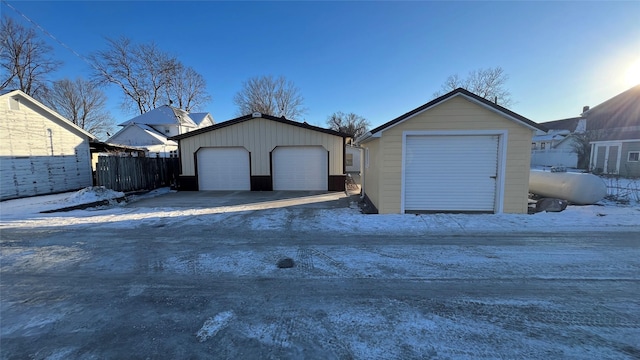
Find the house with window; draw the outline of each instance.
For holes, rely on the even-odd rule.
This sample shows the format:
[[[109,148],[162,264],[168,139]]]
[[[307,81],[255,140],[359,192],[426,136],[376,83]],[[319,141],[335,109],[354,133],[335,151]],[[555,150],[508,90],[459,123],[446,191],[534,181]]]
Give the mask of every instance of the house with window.
[[[586,120],[586,130],[591,139],[590,169],[595,173],[613,174],[628,177],[640,177],[640,84],[590,109],[586,108],[582,115]]]
[[[585,133],[586,127],[586,120],[581,117],[570,118],[541,123],[548,131],[537,130],[532,138],[531,153],[531,166],[536,167],[556,167],[579,168],[580,160],[575,148],[576,135]]]
[[[345,164],[346,172],[349,173],[359,174],[361,172],[362,156],[363,149],[359,146],[351,144],[347,144],[345,151]]]
[[[148,157],[178,157],[178,143],[168,138],[179,135],[195,130],[212,125],[216,122],[209,113],[189,113],[186,111],[166,105],[165,105],[133,118],[120,124],[122,129],[108,139],[107,143],[136,147],[145,150]]]

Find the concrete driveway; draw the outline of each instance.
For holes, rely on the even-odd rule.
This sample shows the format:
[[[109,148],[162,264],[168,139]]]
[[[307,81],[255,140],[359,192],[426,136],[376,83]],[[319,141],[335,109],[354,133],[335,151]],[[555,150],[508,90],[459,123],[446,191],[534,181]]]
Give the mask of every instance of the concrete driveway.
[[[305,191],[178,191],[151,198],[131,202],[127,206],[135,208],[155,208],[159,207],[192,208],[237,207],[242,207],[246,210],[258,210],[283,207],[301,208],[330,209],[348,207],[350,202],[350,196],[343,192]]]

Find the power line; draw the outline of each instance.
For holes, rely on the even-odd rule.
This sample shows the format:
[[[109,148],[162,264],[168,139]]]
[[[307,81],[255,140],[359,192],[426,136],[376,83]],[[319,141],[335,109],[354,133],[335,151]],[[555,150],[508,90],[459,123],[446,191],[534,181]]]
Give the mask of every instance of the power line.
[[[44,34],[68,50],[77,57],[83,61],[96,70],[101,72],[105,76],[110,79],[113,78],[108,74],[104,70],[99,68],[88,59],[84,56],[80,54],[60,40],[56,38],[56,37],[30,18],[10,4],[5,0],[0,0],[4,4],[6,5],[30,23],[34,26]]]

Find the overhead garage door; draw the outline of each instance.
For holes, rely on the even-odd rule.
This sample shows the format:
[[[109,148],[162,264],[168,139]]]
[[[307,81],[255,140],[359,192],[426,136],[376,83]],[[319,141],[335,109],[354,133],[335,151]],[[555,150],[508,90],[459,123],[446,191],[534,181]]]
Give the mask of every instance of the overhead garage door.
[[[197,157],[198,176],[199,190],[250,190],[250,166],[249,153],[245,148],[239,147],[222,147],[220,148],[203,148],[198,150]]]
[[[498,154],[499,136],[495,135],[411,135],[406,138],[404,177],[405,181],[404,198],[404,208],[406,212],[417,211],[486,212],[495,212],[498,165]]]
[[[326,191],[328,188],[328,151],[321,146],[292,146],[290,147],[276,147],[273,151],[272,155],[273,173],[273,190],[322,190]]]

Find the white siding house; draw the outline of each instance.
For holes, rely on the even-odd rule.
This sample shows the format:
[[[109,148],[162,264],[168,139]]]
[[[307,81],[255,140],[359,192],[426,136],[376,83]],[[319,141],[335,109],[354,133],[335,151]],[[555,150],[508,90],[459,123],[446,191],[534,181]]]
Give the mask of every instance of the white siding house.
[[[165,105],[157,108],[119,124],[123,128],[115,134],[105,141],[109,143],[135,147],[146,150],[147,156],[154,157],[178,157],[178,143],[168,138],[170,137],[180,135],[196,129],[203,128],[214,124],[215,122],[212,116],[208,113],[189,113],[184,110]]]
[[[531,166],[537,166],[556,167],[556,166],[572,168],[577,168],[578,162],[578,156],[574,148],[574,136],[566,130],[556,131],[551,130],[547,133],[537,134],[532,138],[532,143]]]
[[[0,94],[0,171],[1,183],[0,200],[71,191],[87,187],[93,185],[89,141],[96,138],[20,90]]]
[[[345,162],[346,173],[355,173],[359,174],[362,170],[362,154],[364,149],[359,146],[351,145],[346,145]]]

